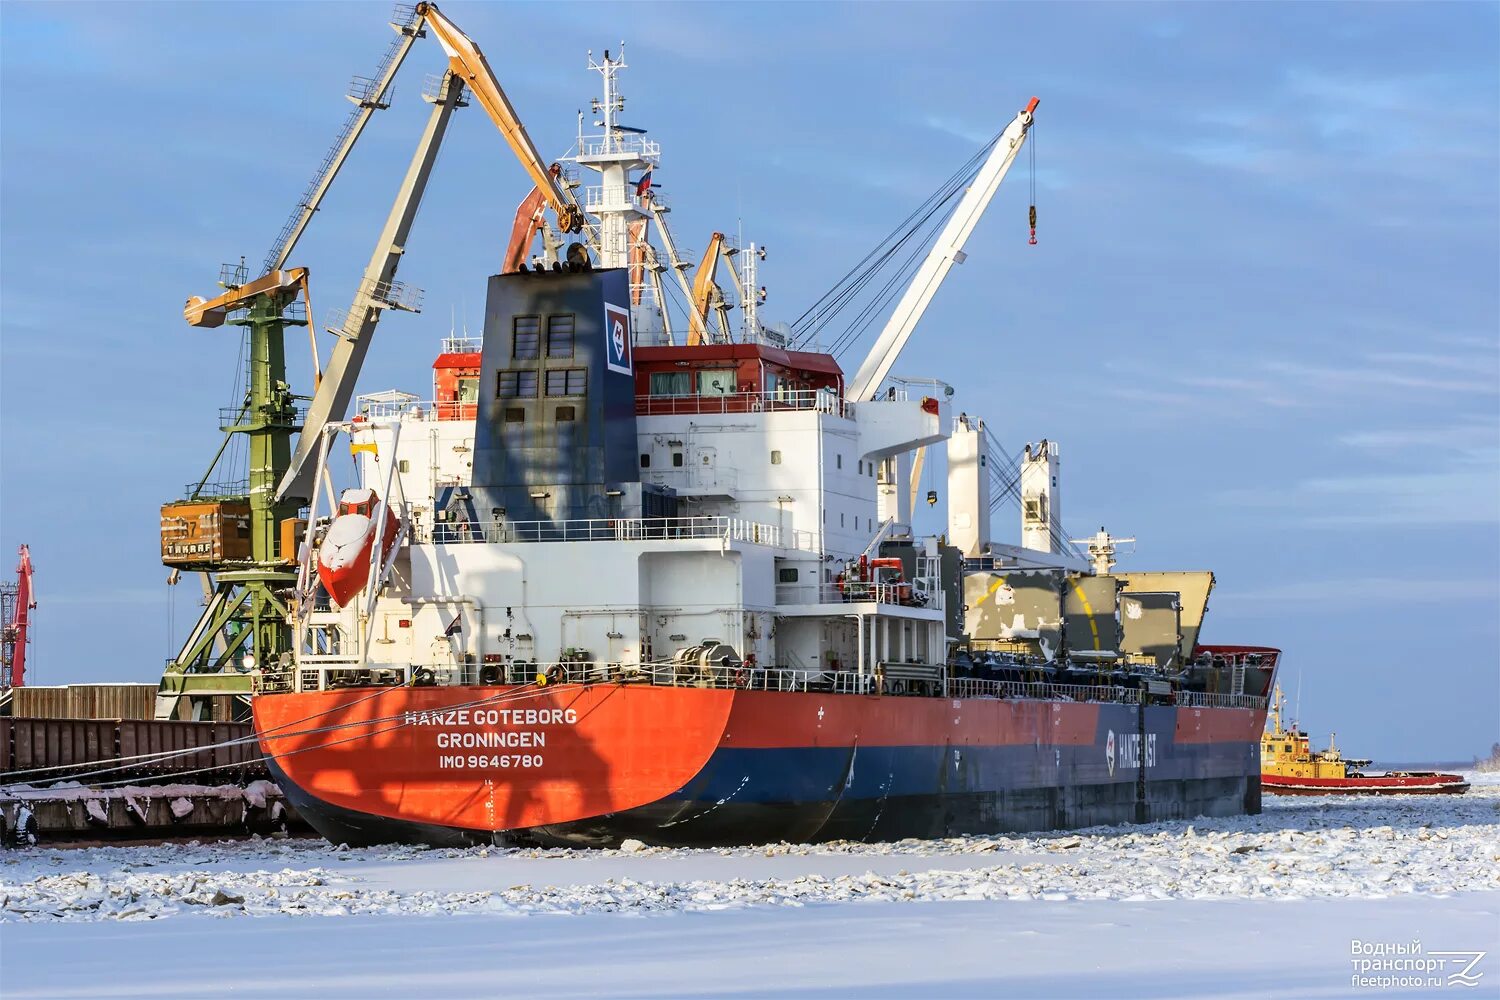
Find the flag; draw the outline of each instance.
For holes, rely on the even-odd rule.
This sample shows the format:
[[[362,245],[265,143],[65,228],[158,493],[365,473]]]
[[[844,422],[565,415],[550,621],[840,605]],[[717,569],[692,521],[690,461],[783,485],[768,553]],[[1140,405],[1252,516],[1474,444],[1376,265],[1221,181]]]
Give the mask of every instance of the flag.
[[[636,185],[636,192],[637,197],[644,197],[651,187],[652,168],[648,168],[638,181]]]

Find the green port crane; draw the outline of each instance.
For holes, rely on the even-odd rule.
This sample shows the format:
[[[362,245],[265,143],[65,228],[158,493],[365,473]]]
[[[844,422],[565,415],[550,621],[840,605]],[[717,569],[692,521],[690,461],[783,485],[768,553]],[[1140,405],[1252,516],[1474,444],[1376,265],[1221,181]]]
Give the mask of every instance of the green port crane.
[[[221,416],[224,440],[204,476],[162,511],[162,557],[175,583],[183,571],[203,573],[205,607],[179,653],[168,662],[158,689],[158,718],[248,718],[248,699],[260,677],[286,669],[292,654],[288,596],[296,585],[298,546],[306,527],[298,517],[317,485],[309,458],[325,426],[343,419],[381,314],[388,309],[419,311],[420,294],[394,279],[452,111],[466,104],[465,89],[470,87],[529,173],[564,232],[582,231],[591,244],[597,239],[570,190],[541,159],[479,49],[431,4],[397,7],[394,40],[372,78],[357,78],[350,99],[356,105],[266,258],[265,274],[251,280],[243,261],[221,273],[222,293],[212,299],[189,298],[183,315],[193,327],[240,326],[246,331],[248,367],[243,400]],[[325,368],[313,342],[314,395],[294,395],[287,380],[285,334],[288,327],[307,326],[312,336],[308,272],[285,264],[373,112],[388,106],[386,95],[412,44],[432,28],[451,63],[438,86],[425,95],[434,107],[347,315]],[[215,473],[233,441],[248,438],[248,469],[243,476],[215,485]],[[510,247],[507,259],[525,251]]]

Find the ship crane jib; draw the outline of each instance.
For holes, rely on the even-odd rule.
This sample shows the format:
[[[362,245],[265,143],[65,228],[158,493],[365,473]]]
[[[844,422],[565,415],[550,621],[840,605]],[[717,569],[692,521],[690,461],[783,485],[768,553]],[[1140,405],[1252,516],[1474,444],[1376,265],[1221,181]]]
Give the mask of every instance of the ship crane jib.
[[[1020,152],[1032,123],[1032,116],[1040,101],[1034,97],[1004,130],[910,283],[872,348],[850,383],[848,395],[851,400],[869,400],[879,390],[953,264],[964,261],[964,245]]]

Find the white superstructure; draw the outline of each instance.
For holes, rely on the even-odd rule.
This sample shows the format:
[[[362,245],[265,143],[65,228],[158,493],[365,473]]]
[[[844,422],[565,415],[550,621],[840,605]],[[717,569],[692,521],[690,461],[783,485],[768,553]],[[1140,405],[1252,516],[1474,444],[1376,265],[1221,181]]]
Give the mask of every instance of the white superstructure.
[[[673,509],[672,515],[520,518],[495,501],[495,484],[474,481],[475,458],[508,423],[538,411],[573,434],[573,393],[602,392],[581,375],[575,390],[551,360],[537,360],[545,391],[528,370],[495,374],[502,346],[512,361],[521,355],[521,334],[487,325],[485,345],[449,339],[438,362],[432,401],[396,391],[360,397],[357,418],[324,434],[323,457],[339,431],[349,434],[361,476],[401,516],[402,543],[370,566],[370,589],[343,609],[332,607],[304,569],[298,615],[297,684],[323,687],[350,670],[478,684],[494,673],[555,663],[594,663],[616,674],[699,658],[796,673],[854,675],[860,687],[938,679],[962,625],[957,566],[988,544],[988,483],[982,434],[974,434],[965,494],[972,509],[958,552],[940,538],[914,538],[911,530],[915,455],[950,438],[950,389],[938,380],[894,380],[886,375],[1025,136],[1034,102],[1003,135],[974,195],[962,201],[952,225],[862,369],[859,391],[846,391],[843,372],[829,355],[793,351],[758,318],[760,247],[725,251],[743,310],[740,341],[674,346],[661,301],[661,254],[641,243],[652,220],[681,286],[688,286],[648,176],[661,162],[657,143],[619,123],[621,56],[588,61],[603,81],[603,98],[592,103],[598,134],[579,134],[576,164],[599,173],[581,203],[596,220],[598,267],[630,269],[635,361],[611,355],[610,369],[634,378],[634,431],[640,486],[602,489],[607,504],[638,488]],[[526,317],[528,334],[527,357],[551,358],[556,315]],[[312,509],[307,550],[314,549],[334,504],[330,491]],[[547,510],[553,493],[539,484],[528,510]],[[643,292],[650,290],[660,322],[643,318]],[[568,316],[566,358],[573,357],[573,319]],[[509,409],[485,392],[527,403]]]

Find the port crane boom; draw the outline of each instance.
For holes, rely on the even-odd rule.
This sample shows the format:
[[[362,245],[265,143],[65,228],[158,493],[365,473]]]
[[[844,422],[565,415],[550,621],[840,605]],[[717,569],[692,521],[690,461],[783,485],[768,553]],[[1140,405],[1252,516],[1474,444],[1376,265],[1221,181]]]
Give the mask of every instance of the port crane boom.
[[[964,261],[964,245],[1019,153],[1032,123],[1032,116],[1039,102],[1034,96],[1002,133],[897,305],[870,352],[849,384],[847,395],[850,400],[868,400],[878,391],[953,264]]]
[[[344,419],[356,382],[382,311],[389,308],[416,311],[416,301],[393,279],[452,112],[462,104],[466,85],[483,106],[535,184],[534,195],[523,202],[522,213],[530,207],[529,223],[518,219],[506,252],[505,270],[522,267],[530,238],[545,225],[540,213],[541,201],[552,208],[563,233],[585,229],[585,218],[570,189],[561,181],[559,168],[545,164],[478,46],[431,3],[418,3],[412,24],[429,28],[448,55],[451,67],[432,99],[434,108],[374,253],[360,283],[328,365],[309,410],[291,462],[277,487],[277,500],[309,499],[314,471],[310,461],[325,425]]]
[[[292,498],[305,501],[312,496],[314,467],[310,461],[326,424],[342,420],[353,397],[356,381],[384,309],[417,311],[418,297],[394,278],[453,111],[464,104],[462,81],[451,71],[445,74],[432,98],[433,109],[383,229],[357,290],[308,411],[290,463],[277,488],[277,501]]]
[[[19,560],[16,583],[0,585],[0,688],[24,686],[27,648],[29,640],[30,612],[37,607],[32,584],[33,569],[28,545],[19,546]]]
[[[189,297],[184,306],[184,319],[193,327],[217,328],[223,325],[228,314],[245,308],[253,301],[270,293],[290,291],[303,296],[305,302],[308,291],[308,271],[304,268],[292,268],[285,270],[273,270],[252,281],[239,284],[228,282],[224,293],[209,300],[196,296]]]
[[[452,69],[476,96],[556,215],[559,228],[565,232],[578,232],[584,228],[584,216],[572,193],[549,169],[543,160],[477,45],[431,3],[419,3],[415,10],[424,17],[449,58]]]
[[[399,7],[404,19],[390,23],[400,36],[393,41],[372,78],[355,77],[348,98],[356,105],[299,202],[279,233],[263,265],[263,274],[283,268],[306,227],[311,220],[374,111],[387,108],[386,94],[416,39],[424,35],[422,28],[423,17],[412,8]]]

